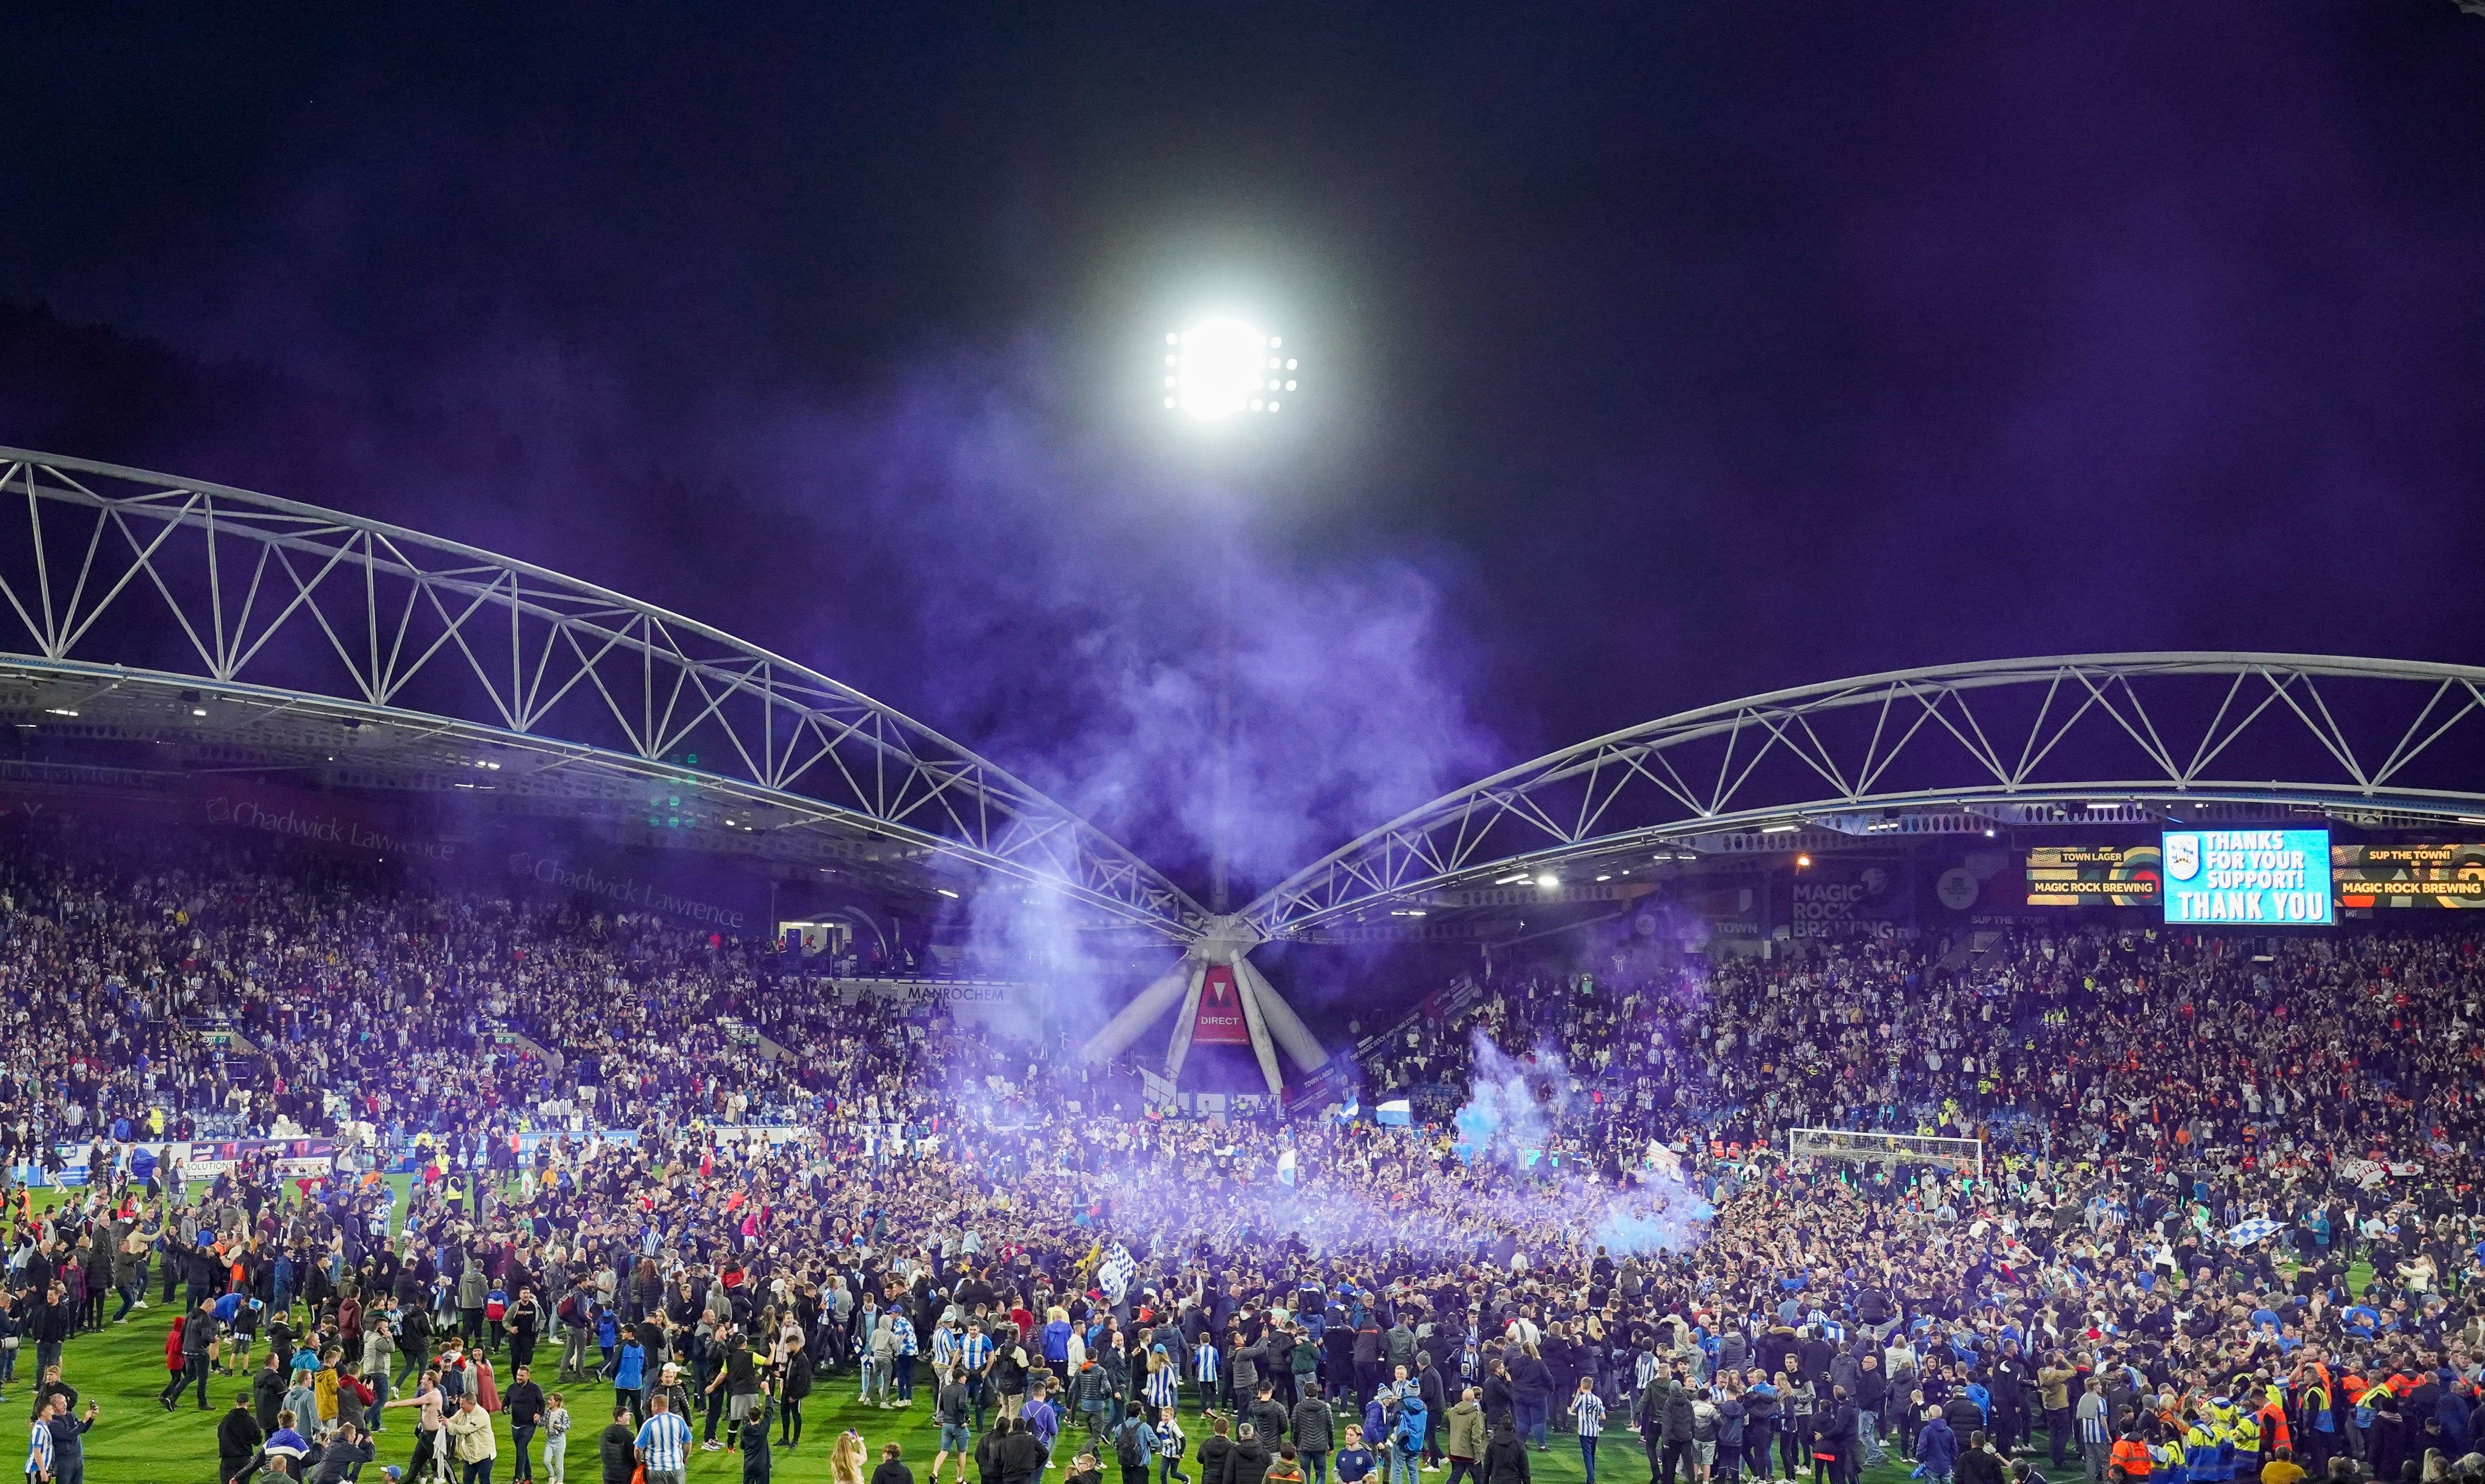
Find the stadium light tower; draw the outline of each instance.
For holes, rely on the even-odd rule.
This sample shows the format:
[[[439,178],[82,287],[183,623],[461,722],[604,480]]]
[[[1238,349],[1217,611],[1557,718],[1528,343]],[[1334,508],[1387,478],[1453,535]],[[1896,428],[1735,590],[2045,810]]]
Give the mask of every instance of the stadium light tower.
[[[1298,385],[1299,359],[1286,351],[1282,339],[1241,317],[1221,316],[1201,318],[1187,329],[1166,333],[1163,356],[1163,406],[1188,422],[1208,426],[1220,426],[1280,412]],[[1230,831],[1231,760],[1233,728],[1233,626],[1232,552],[1225,549],[1217,562],[1217,629],[1211,842],[1211,911],[1221,916],[1231,910],[1227,841]]]
[[[1308,1075],[1327,1060],[1327,1053],[1247,956],[1262,940],[1230,903],[1228,850],[1234,722],[1233,566],[1230,528],[1220,528],[1214,591],[1216,613],[1211,853],[1211,917],[1175,963],[1083,1045],[1082,1056],[1098,1063],[1117,1054],[1170,1011],[1176,1019],[1165,1060],[1167,1079],[1178,1079],[1193,1043],[1249,1046],[1272,1098],[1284,1094],[1279,1051]],[[1280,339],[1244,318],[1218,315],[1164,336],[1161,395],[1165,411],[1188,430],[1215,434],[1285,409],[1298,386],[1299,363]],[[1234,446],[1219,435],[1220,453]]]

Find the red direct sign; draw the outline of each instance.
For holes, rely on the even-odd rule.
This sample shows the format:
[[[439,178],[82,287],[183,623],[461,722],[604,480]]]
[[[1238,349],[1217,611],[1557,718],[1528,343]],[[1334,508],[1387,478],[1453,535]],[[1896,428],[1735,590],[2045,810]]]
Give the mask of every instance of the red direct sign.
[[[1238,988],[1231,968],[1223,964],[1207,968],[1194,1021],[1192,1039],[1195,1044],[1249,1045],[1250,1038]]]

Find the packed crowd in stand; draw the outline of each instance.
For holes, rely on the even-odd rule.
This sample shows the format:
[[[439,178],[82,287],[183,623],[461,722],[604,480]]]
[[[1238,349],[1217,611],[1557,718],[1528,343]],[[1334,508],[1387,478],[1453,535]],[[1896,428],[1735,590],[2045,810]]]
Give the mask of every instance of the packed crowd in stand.
[[[11,1045],[0,1108],[14,1160],[41,1171],[86,1147],[98,1177],[47,1207],[15,1197],[0,1380],[37,1388],[29,1468],[72,1484],[89,1414],[74,1396],[80,1337],[151,1303],[175,1309],[161,1404],[216,1410],[214,1478],[348,1478],[385,1463],[421,1477],[677,1481],[692,1451],[736,1449],[749,1479],[805,1442],[805,1403],[833,1384],[894,1409],[923,1403],[941,1427],[933,1472],[1005,1484],[1120,1471],[1125,1484],[1518,1481],[1558,1431],[1595,1477],[1599,1439],[1629,1432],[1666,1484],[1778,1474],[1842,1482],[1895,1453],[1938,1484],[2034,1475],[2172,1484],[2326,1476],[2480,1480],[2485,1215],[2476,1186],[2479,965],[2471,937],[2381,929],[2281,939],[2072,928],[2012,932],[1975,955],[1936,942],[1870,941],[1789,958],[1708,957],[1628,977],[1502,968],[1453,1016],[1402,1027],[1365,1066],[1364,1109],[1415,1086],[1461,1089],[1461,1116],[1404,1128],[1323,1114],[1223,1123],[1149,1115],[1124,1074],[1081,1067],[1049,1030],[1025,1040],[899,1003],[840,1003],[736,944],[639,919],[174,841],[66,849],[25,838],[0,848],[0,1002]],[[314,1182],[258,1154],[193,1185],[131,1155],[134,1144],[205,1131],[317,1133],[374,1150]],[[1788,1161],[1790,1125],[1982,1139],[1985,1163]],[[368,1166],[413,1147],[422,1163],[405,1194]],[[830,1442],[840,1484],[873,1464]],[[217,1048],[191,1027],[213,1015],[239,1038]]]

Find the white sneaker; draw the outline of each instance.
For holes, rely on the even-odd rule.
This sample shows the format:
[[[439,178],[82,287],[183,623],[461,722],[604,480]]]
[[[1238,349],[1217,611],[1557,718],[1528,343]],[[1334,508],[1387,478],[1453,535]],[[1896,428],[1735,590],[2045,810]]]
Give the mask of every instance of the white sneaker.
[[[701,1444],[704,1451],[722,1451],[723,1444],[714,1441],[707,1441]]]
[[[142,1299],[134,1302],[132,1307],[136,1309],[144,1309],[150,1306],[149,1302]]]

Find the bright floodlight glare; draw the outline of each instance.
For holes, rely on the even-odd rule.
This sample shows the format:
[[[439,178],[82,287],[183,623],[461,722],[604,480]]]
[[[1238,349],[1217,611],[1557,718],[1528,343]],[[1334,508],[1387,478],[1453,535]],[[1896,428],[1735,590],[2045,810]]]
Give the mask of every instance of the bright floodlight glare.
[[[1536,879],[1536,885],[1543,890],[1554,890],[1560,886],[1560,879],[1555,875],[1549,872],[1539,875]]]
[[[1217,421],[1242,413],[1277,410],[1265,394],[1279,389],[1280,381],[1268,378],[1267,370],[1276,368],[1279,359],[1269,356],[1280,341],[1241,320],[1219,318],[1206,321],[1166,339],[1177,350],[1169,356],[1168,403],[1201,421]]]

